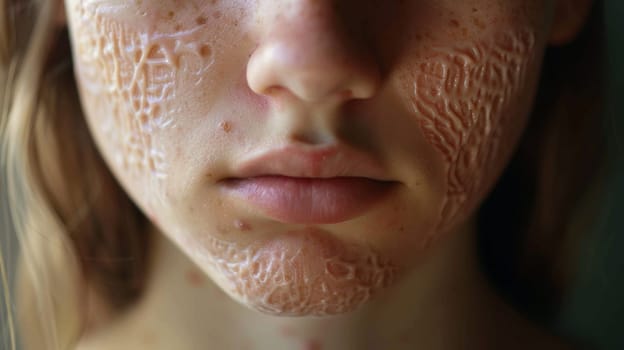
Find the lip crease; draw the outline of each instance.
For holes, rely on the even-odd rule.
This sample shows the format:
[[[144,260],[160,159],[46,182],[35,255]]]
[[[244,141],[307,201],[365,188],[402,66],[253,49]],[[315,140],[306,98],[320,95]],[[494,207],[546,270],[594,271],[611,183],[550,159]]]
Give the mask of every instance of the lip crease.
[[[394,183],[380,181],[364,178],[347,177],[329,178],[297,178],[281,176],[262,176],[243,179],[234,179],[227,181],[226,188],[236,196],[245,200],[268,216],[285,223],[302,224],[330,224],[342,222],[353,218],[368,209],[387,195],[393,187]]]
[[[233,176],[220,181],[221,187],[230,195],[246,202],[266,216],[285,223],[298,224],[332,224],[346,221],[361,215],[387,196],[398,183],[387,178],[381,165],[373,159],[364,154],[345,147],[334,147],[322,149],[308,150],[295,147],[287,147],[253,156],[241,162],[233,172]]]

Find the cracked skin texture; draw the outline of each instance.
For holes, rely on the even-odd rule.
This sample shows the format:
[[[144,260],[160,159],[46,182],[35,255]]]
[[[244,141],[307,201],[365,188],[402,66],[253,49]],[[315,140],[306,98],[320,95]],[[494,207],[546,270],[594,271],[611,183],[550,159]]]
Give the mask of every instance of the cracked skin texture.
[[[485,35],[477,40],[442,40],[438,45],[424,34],[433,44],[418,52],[402,70],[401,84],[409,110],[406,114],[414,124],[414,134],[419,132],[438,154],[444,169],[444,197],[433,201],[437,225],[415,233],[405,213],[417,206],[402,205],[400,213],[388,219],[384,234],[390,239],[405,238],[412,232],[414,237],[398,255],[371,244],[355,243],[335,233],[319,230],[287,231],[263,226],[262,222],[252,221],[254,227],[244,234],[260,237],[256,242],[244,244],[230,238],[232,233],[242,228],[222,222],[211,222],[210,226],[171,224],[156,203],[154,210],[167,233],[179,242],[204,270],[212,270],[210,277],[232,296],[246,305],[266,313],[282,315],[331,315],[354,310],[400,278],[406,256],[421,254],[414,242],[437,239],[468,214],[492,184],[506,160],[525,119],[517,113],[519,103],[528,103],[527,76],[535,68],[537,55],[536,40],[531,27],[511,26],[498,35]],[[98,1],[75,1],[74,40],[77,72],[82,86],[83,102],[108,140],[109,153],[122,176],[133,177],[132,184],[154,181],[158,186],[147,187],[146,194],[176,176],[170,148],[164,147],[160,140],[180,125],[188,131],[190,125],[179,102],[186,98],[180,80],[210,81],[214,64],[223,52],[203,33],[216,17],[205,14],[186,27],[170,22],[170,28],[151,31],[133,27],[127,20],[118,20],[98,12]],[[227,121],[215,120],[216,129],[232,138],[250,126],[239,120],[234,129]],[[352,230],[374,238],[380,225],[365,225]],[[220,236],[208,231],[219,225],[231,235]],[[215,220],[223,208],[213,204],[219,200],[210,199]],[[227,215],[229,222],[236,222],[237,215]],[[229,14],[225,11],[217,17],[222,21]],[[486,27],[481,18],[475,25]],[[466,25],[455,20],[453,27]],[[150,4],[168,4],[162,1]]]
[[[175,122],[170,116],[171,112],[168,108],[171,101],[176,98],[176,81],[178,72],[183,71],[200,77],[212,64],[212,51],[209,45],[190,38],[199,28],[172,34],[164,33],[141,34],[129,28],[127,24],[99,14],[97,3],[90,5],[76,5],[79,19],[76,23],[75,45],[82,84],[90,92],[84,97],[96,99],[93,104],[110,107],[110,119],[101,120],[101,126],[117,150],[115,161],[124,169],[140,177],[144,172],[159,178],[167,177],[167,166],[165,160],[165,151],[155,140],[154,133],[173,126]]]
[[[98,102],[112,107],[109,120],[103,120],[101,126],[117,148],[118,162],[122,170],[140,177],[146,174],[164,178],[167,170],[162,149],[154,142],[154,132],[170,127],[175,123],[167,114],[167,106],[175,97],[176,72],[181,70],[192,71],[199,76],[212,60],[210,46],[194,44],[183,31],[174,35],[140,35],[122,23],[96,13],[97,7],[79,6],[76,47],[83,85],[89,92],[85,98],[97,97]],[[370,248],[350,246],[330,236],[312,232],[279,238],[266,245],[241,247],[237,244],[216,239],[210,240],[210,263],[226,277],[232,294],[246,304],[266,313],[284,315],[330,315],[352,311],[370,299],[377,291],[390,285],[398,269]]]
[[[209,239],[209,263],[227,279],[228,288],[239,301],[267,314],[290,316],[310,315],[321,316],[340,314],[355,310],[370,299],[375,293],[391,285],[399,270],[390,261],[371,249],[359,246],[350,246],[339,240],[317,230],[306,230],[305,232],[287,233],[276,237],[269,242],[250,246],[243,248],[235,244],[214,239]]]
[[[418,124],[424,136],[445,160],[447,189],[435,232],[445,231],[471,209],[476,198],[480,198],[488,189],[487,167],[505,161],[510,149],[510,144],[501,140],[518,135],[508,134],[522,128],[510,128],[510,117],[520,94],[524,88],[526,72],[535,60],[535,39],[532,32],[522,32],[501,35],[491,42],[483,42],[460,48],[440,48],[417,64],[406,89],[413,92],[410,101]],[[374,251],[360,248],[352,250],[339,241],[311,233],[301,236],[290,237],[260,249],[249,248],[241,250],[224,242],[213,241],[212,256],[220,257],[212,261],[221,272],[227,276],[235,295],[244,303],[266,313],[285,315],[322,315],[339,314],[357,309],[379,291],[392,284],[399,274],[399,269]],[[317,256],[323,257],[316,265],[306,265],[305,262],[314,261]],[[288,242],[288,240],[304,240],[308,243]]]
[[[526,71],[535,60],[534,52],[535,38],[531,32],[520,32],[509,34],[502,34],[493,41],[467,45],[461,48],[439,48],[425,61],[418,65],[411,78],[412,106],[423,134],[442,156],[446,165],[447,179],[447,192],[440,214],[440,220],[436,231],[445,231],[472,205],[473,198],[480,198],[489,189],[483,186],[488,183],[487,167],[505,160],[501,155],[506,155],[510,149],[500,150],[501,146],[510,147],[506,139],[514,136],[507,133],[518,129],[509,126],[516,107],[515,102],[525,86]]]

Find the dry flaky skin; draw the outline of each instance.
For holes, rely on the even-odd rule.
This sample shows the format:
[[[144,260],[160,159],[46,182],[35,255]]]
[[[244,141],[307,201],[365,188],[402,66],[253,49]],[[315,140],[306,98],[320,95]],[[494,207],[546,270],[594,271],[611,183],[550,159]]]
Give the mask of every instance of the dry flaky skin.
[[[506,146],[510,144],[505,138],[514,136],[506,133],[518,131],[509,127],[516,113],[513,102],[524,89],[526,72],[535,59],[535,38],[531,31],[501,35],[490,43],[480,43],[468,45],[464,48],[440,49],[419,66],[413,75],[413,98],[411,102],[424,136],[440,153],[444,159],[447,170],[447,193],[441,209],[440,220],[435,232],[444,232],[458,220],[486,190],[488,168],[501,163],[508,150],[501,150],[501,145]]]
[[[325,233],[309,230],[302,232],[290,232],[267,243],[250,245],[242,247],[238,244],[210,238],[206,245],[209,252],[209,263],[225,277],[228,291],[241,302],[265,313],[290,316],[311,315],[319,316],[340,314],[354,310],[366,302],[379,291],[391,285],[399,271],[390,261],[371,249],[361,246],[349,245]]]
[[[82,85],[88,92],[84,97],[110,110],[110,118],[100,118],[98,126],[112,143],[119,169],[140,180],[149,174],[162,179],[167,175],[165,150],[158,146],[156,133],[160,130],[175,127],[175,111],[169,110],[169,102],[176,98],[176,74],[195,75],[200,79],[203,72],[212,63],[211,50],[207,45],[197,45],[197,40],[186,39],[198,29],[172,34],[142,34],[123,23],[99,14],[95,3],[90,5],[78,5],[79,21],[75,22],[77,35],[75,42]],[[284,315],[326,315],[339,314],[353,310],[366,302],[378,291],[390,285],[398,270],[386,259],[368,247],[350,246],[328,234],[310,231],[302,234],[296,233],[274,239],[271,243],[243,245],[210,237],[206,238],[207,253],[202,254],[226,281],[222,287],[243,303],[265,313]],[[232,127],[222,122],[225,132]]]
[[[243,28],[238,30],[233,8],[225,11],[203,1],[204,10],[194,11],[191,2],[153,1],[143,6],[154,11],[142,20],[140,2],[76,0],[72,24],[76,67],[84,103],[105,157],[113,162],[112,168],[128,191],[154,222],[190,256],[220,287],[243,304],[266,313],[291,316],[339,314],[352,311],[400,278],[400,273],[409,270],[432,242],[461,222],[483,196],[502,169],[526,118],[518,104],[530,104],[528,82],[537,66],[536,38],[530,26],[506,24],[503,34],[480,33],[460,44],[458,38],[428,36],[412,45],[415,53],[387,76],[398,77],[399,92],[390,100],[371,98],[371,105],[379,104],[379,115],[372,116],[362,134],[373,134],[370,146],[394,146],[384,152],[401,155],[390,170],[409,169],[398,180],[408,185],[392,205],[382,205],[376,213],[325,231],[313,229],[293,232],[287,227],[252,215],[219,195],[213,181],[228,173],[227,165],[236,164],[236,156],[256,148],[268,149],[275,146],[266,140],[288,133],[289,124],[253,94],[235,84],[254,48],[237,42],[246,41]],[[394,138],[407,119],[409,139]],[[108,6],[135,6],[138,11],[112,11]],[[397,111],[396,119],[383,125],[386,111]],[[426,26],[413,32],[437,32]],[[179,5],[183,14],[174,14]],[[206,24],[207,16],[215,20]]]
[[[78,4],[76,9],[79,16],[76,26],[75,47],[77,51],[77,61],[83,87],[105,104],[102,108],[110,108],[110,117],[102,120],[101,128],[118,150],[115,160],[124,171],[128,171],[140,178],[142,173],[149,173],[158,178],[167,177],[167,166],[165,160],[165,150],[154,141],[154,133],[167,128],[175,127],[168,104],[176,97],[175,91],[177,74],[182,71],[186,74],[194,74],[199,77],[212,63],[212,49],[208,46],[189,39],[198,29],[167,34],[154,33],[144,34],[131,30],[123,23],[98,14],[97,2],[90,5]]]

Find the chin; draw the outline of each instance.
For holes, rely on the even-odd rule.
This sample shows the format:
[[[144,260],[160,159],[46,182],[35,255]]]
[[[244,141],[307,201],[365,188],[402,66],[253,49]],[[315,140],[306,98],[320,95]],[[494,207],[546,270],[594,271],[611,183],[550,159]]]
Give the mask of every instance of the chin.
[[[246,246],[214,239],[204,247],[209,253],[201,260],[207,260],[211,277],[225,292],[242,305],[265,314],[279,316],[327,316],[344,314],[355,311],[382,291],[393,285],[399,274],[399,268],[391,259],[369,247],[347,243],[320,230],[307,229],[277,235],[261,242],[255,242]]]

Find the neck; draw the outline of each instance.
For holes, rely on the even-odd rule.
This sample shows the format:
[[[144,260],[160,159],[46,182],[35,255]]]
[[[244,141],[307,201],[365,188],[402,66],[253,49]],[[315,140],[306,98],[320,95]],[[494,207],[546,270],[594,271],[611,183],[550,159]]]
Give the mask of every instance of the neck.
[[[217,349],[400,349],[486,348],[496,341],[492,329],[502,337],[501,325],[524,324],[518,316],[498,298],[488,285],[478,266],[474,225],[470,223],[438,242],[424,262],[398,284],[356,312],[339,316],[323,318],[302,317],[298,318],[267,316],[239,305],[217,287],[161,233],[155,233],[153,276],[142,301],[133,312],[133,317],[145,325],[144,329],[151,329],[151,338],[169,339],[167,343],[175,341],[176,348],[183,349],[181,344],[213,346]]]

